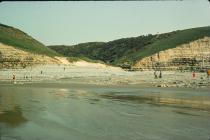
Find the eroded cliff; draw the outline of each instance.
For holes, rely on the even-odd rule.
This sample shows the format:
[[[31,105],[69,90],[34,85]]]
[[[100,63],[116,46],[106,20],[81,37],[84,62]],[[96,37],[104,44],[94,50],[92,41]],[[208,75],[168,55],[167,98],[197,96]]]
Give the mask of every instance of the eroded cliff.
[[[22,68],[33,65],[38,64],[62,64],[62,63],[58,58],[54,58],[44,55],[35,54],[28,52],[17,49],[11,46],[10,46],[0,43],[0,68]]]
[[[205,38],[194,41],[187,44],[185,44],[175,47],[177,48],[169,49],[164,51],[160,51],[160,52],[144,58],[137,62],[132,68],[135,70],[154,69],[172,70],[183,69],[188,69],[194,67],[194,68],[209,67],[210,65],[210,37],[205,37]]]

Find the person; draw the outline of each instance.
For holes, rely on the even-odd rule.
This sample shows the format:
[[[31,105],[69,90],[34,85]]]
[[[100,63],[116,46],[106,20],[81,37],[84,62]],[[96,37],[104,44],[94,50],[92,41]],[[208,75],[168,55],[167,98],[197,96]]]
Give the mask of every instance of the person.
[[[194,79],[196,75],[195,74],[195,70],[192,75],[193,77]]]
[[[42,69],[41,71],[41,75],[43,73]]]
[[[157,75],[156,70],[154,73],[154,78],[157,79],[158,78]]]
[[[208,70],[207,71],[207,76],[209,80],[210,74],[210,69]]]
[[[15,82],[16,77],[15,74],[13,74],[12,79],[14,84],[16,84],[16,80]]]
[[[159,78],[162,78],[162,71],[160,71]]]
[[[13,73],[13,78],[12,76],[13,82],[16,78],[16,77]]]

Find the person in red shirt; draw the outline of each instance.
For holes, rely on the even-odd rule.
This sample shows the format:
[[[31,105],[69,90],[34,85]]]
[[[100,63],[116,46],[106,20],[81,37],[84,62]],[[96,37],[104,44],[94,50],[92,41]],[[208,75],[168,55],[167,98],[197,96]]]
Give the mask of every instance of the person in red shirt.
[[[195,72],[194,71],[192,75],[193,77],[194,79],[196,75],[195,76]]]
[[[210,69],[208,70],[207,71],[207,78],[209,78],[210,76]]]

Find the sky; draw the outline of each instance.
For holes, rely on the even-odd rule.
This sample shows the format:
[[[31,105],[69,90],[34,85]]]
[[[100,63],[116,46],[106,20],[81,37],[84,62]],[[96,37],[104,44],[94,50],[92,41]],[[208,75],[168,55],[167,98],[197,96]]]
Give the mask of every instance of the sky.
[[[134,37],[142,35],[169,32],[171,31],[210,25],[210,3],[206,0],[188,0],[176,1],[170,0],[172,1],[97,1],[72,1],[52,2],[48,1],[42,2],[0,2],[0,23],[15,27],[25,32],[34,38],[40,41],[46,45],[70,45],[87,42],[102,41],[109,41],[121,38]]]

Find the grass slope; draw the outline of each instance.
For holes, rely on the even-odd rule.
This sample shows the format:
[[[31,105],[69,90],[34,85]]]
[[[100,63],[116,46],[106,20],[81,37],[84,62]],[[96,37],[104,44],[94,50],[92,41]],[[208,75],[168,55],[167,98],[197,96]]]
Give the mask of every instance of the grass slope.
[[[1,43],[12,46],[16,48],[24,50],[30,52],[38,54],[43,54],[51,56],[58,55],[55,51],[50,49],[30,36],[27,34],[21,31],[20,30],[6,25],[0,24],[0,43]]]
[[[124,66],[128,65],[131,66],[137,61],[147,56],[149,56],[158,52],[161,51],[176,47],[179,45],[191,42],[202,38],[206,36],[210,37],[210,26],[206,26],[208,27],[202,27],[183,30],[175,31],[173,32],[154,35],[141,36],[137,37],[127,38],[120,39],[104,43],[102,42],[96,42],[84,43],[76,45],[70,46],[63,46],[59,45],[55,46],[50,46],[48,47],[52,49],[63,55],[71,57],[86,57],[90,59],[99,60],[103,61],[110,64],[124,67]]]

